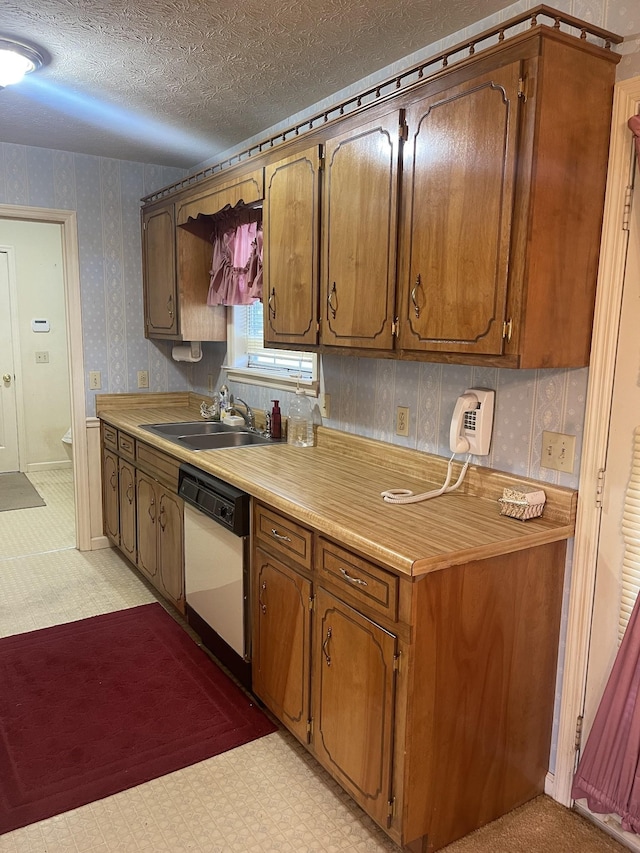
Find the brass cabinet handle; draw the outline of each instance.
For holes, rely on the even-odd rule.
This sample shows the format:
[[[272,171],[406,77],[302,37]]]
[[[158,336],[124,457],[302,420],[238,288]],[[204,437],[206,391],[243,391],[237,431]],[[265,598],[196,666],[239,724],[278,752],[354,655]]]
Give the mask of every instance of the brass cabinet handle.
[[[272,288],[271,293],[268,299],[268,311],[269,315],[272,319],[276,319],[275,298],[275,288]]]
[[[117,483],[116,473],[117,472],[113,471],[110,477],[110,481],[111,487],[115,490]]]
[[[416,297],[417,289],[421,287],[421,275],[418,273],[415,284],[411,291],[411,298],[416,318],[419,318],[420,314],[420,308],[417,302]]]
[[[279,534],[275,528],[272,528],[271,531],[272,536],[278,540],[286,542],[292,542],[291,538],[286,535],[283,535]]]
[[[344,568],[340,567],[339,569],[345,580],[352,584],[367,587],[368,583],[362,579],[351,576]]]
[[[167,302],[167,310],[170,318],[173,319],[174,316],[173,297],[174,296],[170,295]]]
[[[133,500],[133,485],[134,484],[130,483],[129,484],[126,491],[126,496],[129,503],[132,504]]]
[[[336,318],[337,305],[334,307],[332,298],[335,293],[337,298],[337,292],[336,283],[333,281],[333,285],[327,299],[328,309],[334,319]]]
[[[325,658],[327,666],[331,666],[331,657],[328,651],[328,644],[331,638],[332,634],[332,628],[328,627],[326,636],[324,641],[322,645],[322,652]]]
[[[259,603],[260,609],[265,616],[267,609],[265,602],[264,604],[262,593],[267,589],[266,581],[262,581],[261,590],[259,597]]]
[[[152,510],[155,506],[155,498],[152,498],[149,505],[148,509],[148,513],[152,523],[155,523],[155,509],[152,515]]]
[[[163,503],[161,502],[159,517],[159,523],[160,527],[164,532],[166,525],[166,511]]]

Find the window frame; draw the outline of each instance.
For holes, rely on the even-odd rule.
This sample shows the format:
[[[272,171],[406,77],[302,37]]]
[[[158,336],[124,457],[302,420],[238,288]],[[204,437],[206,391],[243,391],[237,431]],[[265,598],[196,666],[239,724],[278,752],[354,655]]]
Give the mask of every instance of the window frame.
[[[318,354],[304,350],[311,356],[312,366],[312,379],[302,379],[294,375],[248,366],[247,338],[243,330],[244,325],[244,313],[252,306],[234,306],[227,309],[227,353],[225,363],[223,367],[229,380],[247,384],[287,391],[295,391],[297,387],[303,388],[308,396],[317,397],[319,393],[319,361]],[[272,350],[277,353],[286,350]]]

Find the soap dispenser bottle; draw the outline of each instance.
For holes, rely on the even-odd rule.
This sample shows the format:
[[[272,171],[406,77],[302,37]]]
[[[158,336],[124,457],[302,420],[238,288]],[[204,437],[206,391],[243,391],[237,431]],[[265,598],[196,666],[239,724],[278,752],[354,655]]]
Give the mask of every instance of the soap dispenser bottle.
[[[271,413],[270,426],[270,434],[273,439],[281,439],[281,413],[278,400],[272,400],[273,405]]]
[[[313,420],[311,402],[302,389],[298,388],[290,404],[289,411],[287,429],[287,441],[290,445],[302,447],[314,446],[314,441]]]

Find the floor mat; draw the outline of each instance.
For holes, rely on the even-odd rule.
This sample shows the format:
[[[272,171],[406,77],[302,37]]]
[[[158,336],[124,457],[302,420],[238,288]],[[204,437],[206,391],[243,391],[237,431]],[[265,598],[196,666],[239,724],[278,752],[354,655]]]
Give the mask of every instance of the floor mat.
[[[0,832],[6,832],[96,800],[218,754],[277,730],[275,726],[193,641],[160,605],[154,603],[2,639],[0,648]]]
[[[45,506],[45,502],[25,474],[17,472],[0,474],[0,511],[7,511],[26,508]]]

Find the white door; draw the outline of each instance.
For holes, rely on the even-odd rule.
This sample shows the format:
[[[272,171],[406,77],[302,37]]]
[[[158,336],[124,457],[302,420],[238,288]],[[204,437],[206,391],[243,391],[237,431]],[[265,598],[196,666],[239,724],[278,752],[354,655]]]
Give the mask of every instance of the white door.
[[[7,251],[0,251],[0,318],[0,473],[19,470],[17,418],[12,333],[12,315],[9,282],[9,260]]]
[[[625,495],[631,468],[634,430],[640,423],[640,274],[640,191],[636,172],[636,188],[630,216],[627,256],[624,280],[606,463],[606,473],[598,548],[592,629],[590,644],[584,715],[584,731],[589,732],[618,648],[618,617],[620,605],[621,573],[624,548],[621,526]]]

